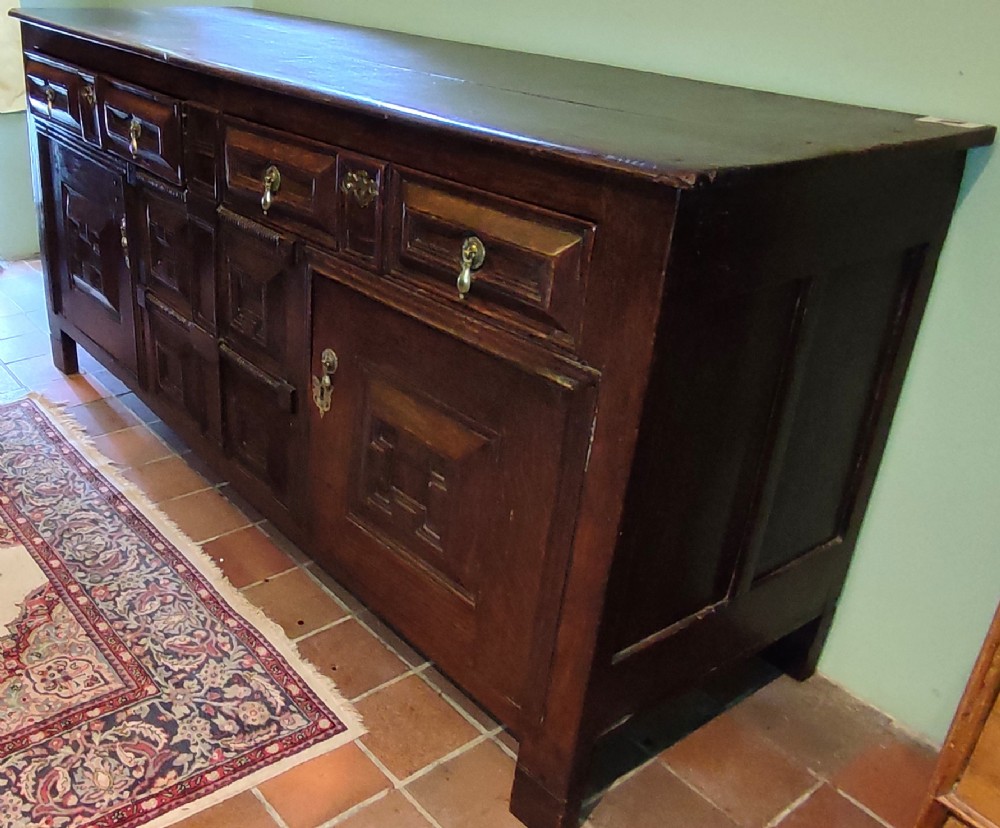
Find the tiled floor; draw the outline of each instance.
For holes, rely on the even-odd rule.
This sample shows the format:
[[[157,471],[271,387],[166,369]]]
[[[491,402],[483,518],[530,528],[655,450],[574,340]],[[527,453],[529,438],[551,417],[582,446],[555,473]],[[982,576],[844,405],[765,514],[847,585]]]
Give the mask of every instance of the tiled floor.
[[[232,582],[297,640],[301,652],[332,677],[360,711],[370,732],[358,742],[300,766],[181,824],[185,828],[316,828],[321,825],[348,828],[518,828],[506,809],[517,744],[421,657],[272,529],[190,454],[165,425],[116,379],[81,350],[82,375],[65,378],[51,365],[41,278],[37,262],[9,265],[0,275],[0,402],[15,399],[31,390],[64,405],[107,455],[216,560]],[[678,701],[670,710],[629,725],[600,748],[592,777],[596,793],[587,804],[588,826],[595,828],[910,828],[934,762],[934,752],[893,729],[884,718],[820,677],[801,685],[754,664]]]

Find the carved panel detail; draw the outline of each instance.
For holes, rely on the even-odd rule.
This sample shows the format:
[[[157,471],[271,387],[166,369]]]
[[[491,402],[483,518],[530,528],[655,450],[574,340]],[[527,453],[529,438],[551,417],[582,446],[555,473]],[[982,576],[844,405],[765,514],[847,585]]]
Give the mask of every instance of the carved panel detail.
[[[186,214],[182,205],[170,207],[160,200],[148,202],[146,213],[148,232],[149,256],[149,279],[154,286],[158,284],[174,292],[179,293],[187,297],[189,293],[188,281],[192,275],[189,271],[191,258],[186,229],[187,225]]]
[[[467,530],[476,517],[464,513],[463,506],[482,493],[482,472],[496,446],[496,437],[432,401],[415,396],[382,378],[372,378],[368,387],[361,449],[353,496],[355,517],[393,544],[437,570],[462,591],[474,592],[473,562],[468,556]]]
[[[279,238],[273,243],[227,223],[223,225],[223,261],[220,316],[224,334],[249,358],[263,369],[281,377],[287,377],[294,372],[291,344],[302,336],[300,312],[304,303],[304,280],[295,264],[294,246]]]
[[[119,239],[119,231],[106,206],[69,187],[64,184],[63,205],[66,231],[69,236],[67,247],[67,267],[70,287],[83,292],[114,314],[118,314],[120,303],[117,269],[105,267],[104,256],[116,255],[116,243]]]
[[[266,349],[268,342],[268,315],[267,310],[268,286],[277,274],[272,272],[261,278],[262,274],[253,274],[238,266],[233,266],[230,271],[230,303],[231,325],[235,330],[261,347]]]
[[[207,433],[210,426],[210,409],[217,394],[213,377],[217,370],[212,361],[199,351],[197,343],[200,337],[207,339],[208,335],[177,322],[173,317],[174,311],[161,311],[158,303],[151,297],[147,302],[149,365],[149,380],[152,390],[195,424],[201,433]]]

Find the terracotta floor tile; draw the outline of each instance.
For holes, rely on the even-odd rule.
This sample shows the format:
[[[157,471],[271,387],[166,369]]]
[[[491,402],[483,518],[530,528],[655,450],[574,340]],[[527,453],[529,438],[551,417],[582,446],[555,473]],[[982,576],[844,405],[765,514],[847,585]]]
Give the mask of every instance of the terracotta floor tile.
[[[141,422],[149,424],[158,420],[158,416],[150,409],[133,393],[119,395],[118,399],[136,415]]]
[[[432,667],[425,670],[422,674],[425,680],[452,702],[457,705],[486,732],[498,728],[498,723],[474,701],[466,695],[438,670]]]
[[[349,744],[328,754],[309,761],[259,785],[258,789],[290,828],[313,828],[322,824],[389,787],[389,781],[355,744]]]
[[[167,445],[174,451],[179,454],[183,454],[191,450],[189,447],[179,435],[165,423],[159,420],[155,420],[147,424],[148,428],[152,431]]]
[[[107,369],[97,361],[97,359],[82,347],[78,347],[77,354],[78,364],[81,372],[92,375],[103,372],[107,373]]]
[[[410,676],[375,693],[359,702],[356,706],[370,732],[361,738],[364,743],[397,778],[403,779],[475,738],[479,733],[417,676]]]
[[[352,699],[406,672],[408,667],[377,639],[352,619],[298,641],[298,646],[301,654],[335,682],[343,695]]]
[[[23,397],[27,393],[27,389],[23,386],[8,372],[4,366],[0,365],[0,402],[8,402]]]
[[[302,564],[307,564],[311,562],[311,558],[281,532],[274,524],[269,521],[264,521],[260,523],[260,527],[273,541],[276,545],[297,563]]]
[[[129,393],[130,389],[118,378],[106,370],[99,370],[91,372],[91,376],[107,388],[114,395],[119,395]]]
[[[246,518],[213,489],[187,494],[161,503],[160,507],[194,542],[202,542],[236,530],[249,525]]]
[[[66,411],[90,436],[95,437],[139,425],[138,419],[123,405],[116,398],[110,397],[70,407]]]
[[[816,781],[805,769],[793,763],[758,730],[724,713],[659,755],[670,769],[728,815],[737,824],[746,828],[761,828],[812,787]]]
[[[490,742],[485,742],[439,766],[406,787],[417,802],[444,828],[523,828],[523,824],[509,813],[509,800],[514,771],[514,762],[495,745]]]
[[[171,455],[170,449],[144,426],[136,426],[94,438],[94,444],[106,457],[123,466],[139,466]]]
[[[415,668],[427,663],[427,658],[420,653],[368,609],[357,614],[357,619],[367,626],[408,664]]]
[[[14,300],[0,293],[0,318],[22,314],[28,309],[20,307]]]
[[[761,689],[732,709],[731,715],[764,731],[768,738],[794,760],[828,779],[863,751],[876,743],[888,733],[888,719],[822,677],[816,676],[803,683],[783,676]]]
[[[22,360],[8,367],[11,372],[22,384],[31,389],[39,389],[43,386],[65,377],[54,365],[50,354],[42,355]]]
[[[247,500],[228,483],[219,487],[220,494],[226,497],[232,504],[246,515],[252,523],[258,524],[264,520],[264,516]]]
[[[5,340],[13,337],[17,337],[27,334],[38,333],[39,330],[27,313],[24,313],[11,316],[0,317],[0,340]]]
[[[332,576],[317,563],[311,561],[306,564],[306,568],[317,578],[343,603],[350,613],[355,614],[363,612],[367,609],[363,603],[351,593]]]
[[[873,746],[860,755],[831,780],[834,787],[847,794],[896,828],[910,828],[915,821],[934,770],[936,758],[933,751],[924,746],[898,741]]]
[[[841,795],[828,785],[824,785],[778,824],[778,828],[884,828],[881,824]],[[912,823],[904,827],[910,828]]]
[[[60,378],[37,387],[34,391],[50,402],[70,406],[84,404],[105,398],[110,395],[106,388],[85,375],[75,374],[67,376],[60,375]]]
[[[387,796],[368,806],[343,822],[337,824],[337,828],[427,828],[431,825],[401,793],[394,791]]]
[[[295,568],[296,564],[275,545],[272,540],[257,527],[251,526],[215,539],[204,546],[203,550],[215,561],[232,584],[238,588],[242,588],[289,570]]]
[[[49,332],[49,320],[47,310],[38,310],[36,311],[29,311],[25,314],[33,324],[40,330],[44,332]]]
[[[277,825],[265,808],[252,792],[247,791],[184,820],[176,825],[176,828],[232,828],[237,825],[241,828],[277,828]]]
[[[721,811],[685,784],[659,763],[653,763],[626,780],[603,796],[592,812],[586,824],[590,828],[735,828],[735,824]]]
[[[287,635],[293,638],[305,635],[345,616],[343,608],[330,596],[303,570],[297,568],[268,579],[264,582],[244,589],[243,594],[283,628]]]
[[[223,476],[218,473],[208,462],[194,453],[190,451],[184,452],[181,456],[191,469],[195,471],[207,480],[215,487],[226,482]]]
[[[519,742],[507,729],[499,732],[494,738],[514,753],[516,754],[519,749]]]
[[[32,326],[32,330],[27,331],[19,335],[7,338],[0,338],[0,361],[11,363],[33,357],[50,354],[50,340],[48,335],[39,331]]]
[[[138,487],[155,503],[170,499],[209,488],[210,483],[189,468],[180,457],[171,456],[129,469],[124,472],[124,476]]]
[[[43,279],[38,272],[28,267],[19,267],[15,269],[8,269],[0,280],[0,295],[6,297],[14,302],[26,311],[44,310],[46,306]]]

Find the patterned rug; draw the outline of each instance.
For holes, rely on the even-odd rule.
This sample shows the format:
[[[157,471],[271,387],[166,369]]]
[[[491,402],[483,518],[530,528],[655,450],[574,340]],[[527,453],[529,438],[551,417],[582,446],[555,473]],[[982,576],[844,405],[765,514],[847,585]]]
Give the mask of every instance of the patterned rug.
[[[355,714],[324,678],[297,656],[282,632],[229,586],[210,561],[109,466],[61,415],[24,400],[0,407],[0,824],[1,828],[107,826],[161,828],[359,736],[363,730]]]

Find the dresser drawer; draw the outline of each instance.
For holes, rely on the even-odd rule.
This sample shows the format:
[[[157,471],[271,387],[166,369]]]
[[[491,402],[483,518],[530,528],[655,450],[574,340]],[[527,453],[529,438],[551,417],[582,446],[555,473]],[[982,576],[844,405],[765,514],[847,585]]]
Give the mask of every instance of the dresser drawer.
[[[36,56],[27,56],[25,61],[26,96],[29,106],[34,114],[66,127],[96,143],[98,139],[95,116],[96,104],[94,77],[74,67]]]
[[[175,184],[183,182],[180,104],[177,100],[151,91],[101,77],[98,86],[102,140],[106,149]]]
[[[397,171],[394,183],[393,239],[390,244],[390,268],[392,276],[415,283],[440,295],[443,299],[458,302],[512,324],[525,326],[570,345],[579,338],[585,294],[586,272],[594,230],[590,224],[531,205],[510,200],[417,173]],[[470,239],[478,239],[484,254],[478,268],[471,271],[471,283],[463,299],[457,282],[463,267],[463,250]]]
[[[338,197],[337,182],[337,153],[335,149],[291,135],[242,122],[231,122],[225,124],[224,146],[225,168],[225,200],[246,215],[261,217],[290,228],[317,231],[330,237],[326,244],[335,247]]]

